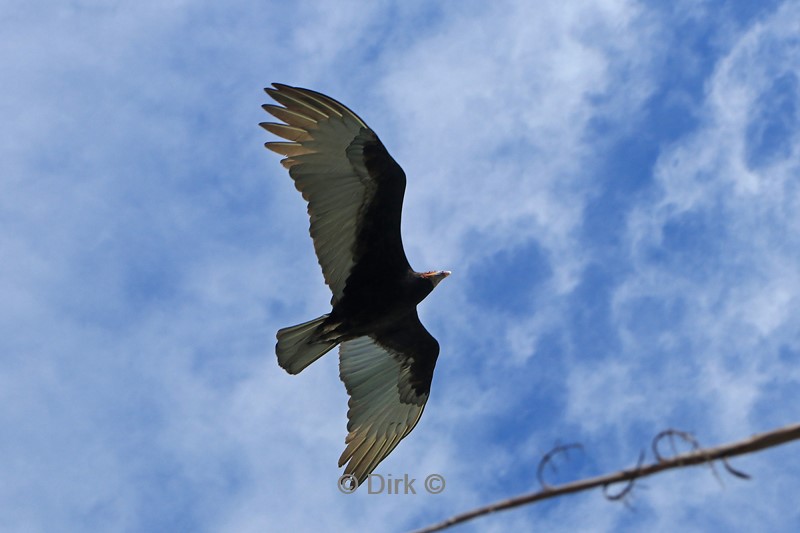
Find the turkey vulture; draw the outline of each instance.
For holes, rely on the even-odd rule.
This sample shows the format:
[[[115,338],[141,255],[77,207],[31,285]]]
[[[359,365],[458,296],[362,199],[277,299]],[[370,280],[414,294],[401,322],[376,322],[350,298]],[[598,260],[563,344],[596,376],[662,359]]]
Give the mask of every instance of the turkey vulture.
[[[266,142],[265,147],[286,157],[281,162],[308,203],[310,232],[323,276],[332,293],[332,310],[316,319],[277,331],[276,353],[280,367],[295,375],[339,344],[339,373],[349,395],[346,447],[339,460],[340,467],[347,463],[344,474],[360,484],[417,424],[427,401],[440,345],[419,321],[416,307],[450,271],[415,272],[408,263],[401,240],[401,214],[406,175],[366,123],[344,105],[318,92],[275,83],[264,91],[281,106],[264,105],[263,109],[284,123],[261,123],[262,127],[289,142]]]

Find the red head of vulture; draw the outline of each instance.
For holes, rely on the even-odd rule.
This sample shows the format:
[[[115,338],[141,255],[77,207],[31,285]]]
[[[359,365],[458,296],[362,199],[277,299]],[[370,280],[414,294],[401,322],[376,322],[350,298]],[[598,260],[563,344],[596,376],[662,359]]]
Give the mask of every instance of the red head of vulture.
[[[350,397],[349,404],[346,447],[339,460],[340,467],[347,463],[345,473],[360,484],[417,424],[427,400],[440,345],[420,322],[416,307],[450,272],[444,271],[415,272],[409,265],[401,240],[401,210],[407,178],[373,131],[351,110],[329,97],[313,91],[275,83],[264,91],[280,105],[264,105],[263,109],[284,123],[261,123],[265,129],[289,142],[268,142],[265,147],[286,157],[281,161],[308,205],[311,238],[326,282],[332,292],[332,310],[319,318],[277,331],[276,351],[280,367],[295,375],[339,344],[340,376]]]

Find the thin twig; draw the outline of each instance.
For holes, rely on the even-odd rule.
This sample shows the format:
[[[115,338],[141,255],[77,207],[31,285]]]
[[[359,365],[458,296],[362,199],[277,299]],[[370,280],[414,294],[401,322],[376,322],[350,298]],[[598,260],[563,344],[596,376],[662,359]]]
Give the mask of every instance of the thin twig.
[[[540,462],[537,469],[537,478],[543,490],[548,490],[552,487],[544,480],[544,470],[548,465],[554,472],[558,472],[553,460],[555,456],[562,454],[568,457],[568,450],[573,449],[583,450],[582,444],[572,443],[574,444],[561,445],[557,446],[546,454],[545,455]]]
[[[727,462],[728,458],[756,452],[800,439],[800,424],[793,424],[764,433],[758,434],[746,439],[717,447],[696,449],[667,459],[660,458],[654,463],[618,471],[613,473],[554,486],[536,492],[518,496],[490,504],[450,518],[442,522],[420,530],[415,533],[432,533],[489,514],[568,494],[580,492],[616,483],[634,480],[672,469],[680,468],[722,460],[728,472],[743,479],[750,479],[747,475],[731,467]]]
[[[615,494],[611,494],[609,491],[610,483],[604,484],[602,486],[604,496],[610,501],[620,501],[626,502],[625,498],[627,497],[632,490],[638,477],[634,477],[627,480],[626,484],[620,491]],[[644,452],[641,452],[637,464],[636,470],[640,470],[644,464],[645,456]]]
[[[662,462],[666,459],[660,452],[659,446],[662,440],[668,437],[674,456],[678,455],[677,447],[675,443],[675,437],[678,437],[686,443],[690,444],[692,451],[701,451],[702,447],[697,439],[690,433],[684,431],[673,429],[669,429],[661,432],[653,439],[652,448],[654,455],[658,462]],[[713,461],[709,460],[707,464],[715,478],[721,485],[725,485],[717,470]],[[727,469],[731,465],[728,465],[725,458],[721,458]]]

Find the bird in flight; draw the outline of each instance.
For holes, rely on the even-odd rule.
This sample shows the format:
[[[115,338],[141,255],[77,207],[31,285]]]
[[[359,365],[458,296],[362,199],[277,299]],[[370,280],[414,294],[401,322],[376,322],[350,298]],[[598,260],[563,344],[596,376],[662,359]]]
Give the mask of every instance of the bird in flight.
[[[418,320],[417,305],[451,272],[445,271],[415,272],[408,263],[401,240],[401,213],[406,181],[404,173],[369,126],[346,106],[318,92],[276,83],[264,91],[280,105],[265,104],[262,108],[283,123],[261,123],[263,128],[287,142],[266,142],[265,147],[285,157],[281,162],[308,204],[310,232],[323,276],[332,293],[330,312],[310,321],[278,330],[276,350],[279,366],[295,375],[339,344],[339,371],[349,396],[346,447],[339,460],[339,466],[347,465],[344,474],[360,484],[418,423],[428,398],[440,345]]]

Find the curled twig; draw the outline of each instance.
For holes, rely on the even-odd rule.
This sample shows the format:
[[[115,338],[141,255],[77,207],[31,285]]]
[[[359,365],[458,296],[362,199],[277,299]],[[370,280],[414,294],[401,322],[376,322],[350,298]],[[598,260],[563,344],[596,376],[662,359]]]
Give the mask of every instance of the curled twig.
[[[610,501],[625,501],[626,496],[628,496],[632,490],[638,478],[637,476],[631,476],[626,482],[625,486],[620,491],[615,494],[609,493],[609,488],[613,483],[607,483],[602,486],[604,497]],[[636,466],[632,471],[636,472],[640,471],[644,463],[645,457],[644,451],[641,451]]]
[[[543,490],[547,490],[551,487],[544,479],[544,470],[548,465],[554,473],[558,471],[553,460],[555,456],[562,454],[568,457],[568,451],[571,449],[577,449],[583,452],[583,446],[578,443],[571,443],[573,444],[559,445],[552,449],[543,456],[537,468],[537,478]]]
[[[431,533],[493,513],[553,498],[641,478],[668,470],[710,463],[717,460],[722,461],[727,471],[736,477],[742,479],[750,479],[750,476],[739,471],[730,466],[727,461],[731,457],[753,453],[791,442],[800,440],[800,423],[752,436],[740,441],[709,448],[695,448],[688,452],[676,455],[668,459],[655,452],[658,460],[651,464],[640,464],[634,469],[629,469],[549,487],[539,491],[514,497],[487,505],[452,517],[442,522],[418,531],[418,533]],[[631,491],[627,486],[618,496],[623,497]],[[554,451],[550,453],[551,458],[558,453]]]
[[[685,442],[690,443],[693,452],[694,451],[701,449],[700,443],[691,433],[674,429],[667,429],[657,434],[652,441],[652,450],[656,460],[660,463],[665,461],[664,457],[660,452],[659,445],[665,438],[669,438],[670,443],[672,450],[673,456],[677,456],[679,454],[675,442],[675,437],[678,437]]]
[[[678,452],[675,443],[674,437],[678,437],[685,442],[690,443],[693,452],[702,452],[702,448],[698,440],[690,433],[673,429],[669,429],[659,433],[653,440],[652,447],[654,455],[659,463],[667,461],[661,454],[659,450],[659,443],[668,436],[674,456],[678,456]],[[727,472],[736,477],[748,480],[752,478],[749,475],[732,467],[724,456],[719,458]],[[718,481],[723,485],[723,481],[718,473],[714,463],[714,458],[708,456],[707,464]]]
[[[741,479],[750,480],[752,477],[748,474],[739,470],[738,470],[731,466],[726,457],[721,457],[721,461],[726,470],[732,475]]]

